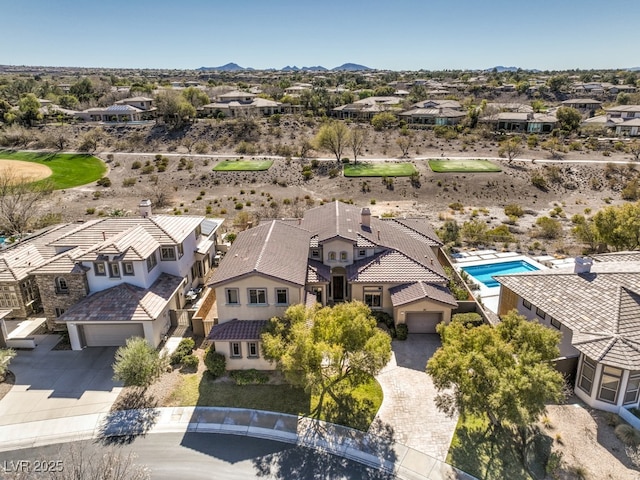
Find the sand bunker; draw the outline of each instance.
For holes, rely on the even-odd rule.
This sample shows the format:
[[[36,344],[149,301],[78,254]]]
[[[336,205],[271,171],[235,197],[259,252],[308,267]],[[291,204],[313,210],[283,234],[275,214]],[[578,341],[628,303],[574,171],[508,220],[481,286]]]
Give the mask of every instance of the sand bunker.
[[[47,166],[37,163],[24,161],[4,159],[0,158],[0,176],[10,175],[17,180],[35,181],[43,179],[48,177],[52,174],[52,170]]]

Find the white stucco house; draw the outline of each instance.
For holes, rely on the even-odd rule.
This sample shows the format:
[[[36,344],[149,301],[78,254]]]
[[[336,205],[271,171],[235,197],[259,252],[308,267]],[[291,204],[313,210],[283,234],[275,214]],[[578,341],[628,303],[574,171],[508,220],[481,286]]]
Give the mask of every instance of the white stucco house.
[[[300,303],[311,306],[316,304],[327,305],[354,300],[362,301],[375,311],[382,311],[392,315],[396,323],[406,323],[410,333],[435,333],[438,322],[448,322],[457,303],[447,288],[447,277],[436,256],[442,244],[425,218],[403,218],[383,219],[372,216],[369,210],[336,201],[307,211],[302,219],[272,220],[240,233],[211,279],[210,285],[216,292],[218,321],[207,338],[215,344],[215,350],[227,355],[227,369],[259,368],[266,369],[275,367],[261,358],[260,334],[268,319],[284,314],[288,306]]]
[[[500,316],[514,309],[529,319],[558,330],[562,333],[559,364],[564,365],[561,369],[570,374],[575,374],[575,394],[590,406],[608,411],[617,412],[622,408],[638,407],[640,400],[640,252],[623,252],[611,254],[596,255],[592,258],[578,257],[573,268],[543,270],[495,277],[501,285],[499,312]]]

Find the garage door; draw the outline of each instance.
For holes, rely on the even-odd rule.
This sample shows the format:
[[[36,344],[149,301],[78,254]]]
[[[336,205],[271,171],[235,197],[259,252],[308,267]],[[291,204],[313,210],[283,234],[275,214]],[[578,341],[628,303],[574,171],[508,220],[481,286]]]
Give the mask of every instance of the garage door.
[[[442,321],[442,312],[407,312],[405,315],[409,333],[436,333],[436,325]]]
[[[130,324],[91,325],[83,325],[85,342],[87,346],[93,347],[104,346],[121,346],[125,344],[127,339],[133,336],[144,337],[144,332],[142,324],[138,323]]]

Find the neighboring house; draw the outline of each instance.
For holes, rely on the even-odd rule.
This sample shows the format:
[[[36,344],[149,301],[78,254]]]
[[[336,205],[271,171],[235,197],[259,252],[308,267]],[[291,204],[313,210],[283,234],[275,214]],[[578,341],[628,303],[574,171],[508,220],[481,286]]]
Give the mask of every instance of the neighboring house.
[[[455,125],[461,121],[467,114],[461,110],[461,106],[459,102],[452,100],[428,100],[413,104],[412,108],[399,114],[400,118],[405,120],[408,124],[427,125]]]
[[[640,105],[619,105],[613,107],[605,108],[606,114],[595,116],[582,122],[582,126],[596,125],[608,128],[615,132],[618,136],[640,136]]]
[[[333,115],[341,119],[346,119],[371,120],[376,114],[389,111],[394,113],[398,113],[402,99],[398,97],[388,96],[373,96],[358,100],[355,102],[337,107],[332,110]]]
[[[79,112],[74,112],[74,116],[85,121],[98,122],[127,122],[149,120],[154,118],[156,109],[153,105],[153,99],[139,96],[123,99],[110,106],[90,108]]]
[[[553,115],[538,113],[506,112],[500,112],[495,114],[489,115],[481,118],[479,122],[491,125],[495,130],[513,132],[544,133],[551,133],[557,124],[557,118]]]
[[[368,208],[362,209],[336,201],[307,211],[302,219],[270,221],[240,233],[211,279],[210,286],[216,290],[218,321],[207,338],[215,343],[216,350],[225,354],[229,369],[262,368],[275,368],[260,357],[260,333],[269,318],[283,315],[289,306],[301,303],[310,306],[317,304],[326,305],[355,300],[362,301],[375,311],[383,311],[393,316],[396,324],[406,323],[410,333],[435,333],[437,324],[448,321],[457,304],[447,287],[447,277],[436,256],[442,244],[425,218],[383,219],[371,216]]]
[[[7,266],[4,274],[12,273],[15,278],[12,290],[7,289],[7,307],[13,307],[12,317],[23,317],[42,308],[50,329],[57,329],[66,324],[73,350],[93,346],[123,345],[130,336],[137,335],[147,339],[151,345],[157,346],[171,324],[175,324],[186,304],[190,290],[204,284],[212,268],[216,254],[217,231],[223,220],[191,216],[150,215],[150,202],[146,201],[141,204],[141,217],[115,217],[59,226],[31,239],[25,239],[17,246],[3,251],[0,258]]]
[[[580,98],[578,99],[572,99],[561,102],[561,106],[573,108],[579,111],[584,114],[592,114],[596,111],[602,108],[602,102],[598,100],[587,98]]]
[[[290,113],[292,108],[290,105],[262,98],[256,94],[248,92],[236,91],[232,91],[227,93],[219,95],[214,102],[203,106],[199,109],[202,115],[216,117],[221,114],[227,117],[233,118],[251,115],[257,115],[268,116],[276,114]]]
[[[623,407],[638,407],[640,396],[640,252],[627,252],[614,254],[596,255],[594,259],[577,257],[574,268],[547,270],[494,277],[501,285],[499,312],[500,316],[513,309],[530,319],[561,332],[559,368],[570,374],[576,373],[575,394],[591,407],[616,412]]]

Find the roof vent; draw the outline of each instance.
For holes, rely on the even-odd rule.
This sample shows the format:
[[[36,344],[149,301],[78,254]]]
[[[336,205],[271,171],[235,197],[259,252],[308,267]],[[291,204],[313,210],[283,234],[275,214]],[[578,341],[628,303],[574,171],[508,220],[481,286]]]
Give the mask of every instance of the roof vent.
[[[579,257],[581,256],[575,258],[574,273],[579,274],[591,273],[591,267],[593,264],[593,260],[589,257]]]

